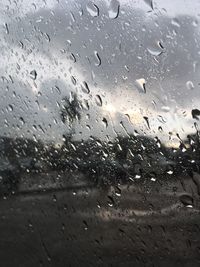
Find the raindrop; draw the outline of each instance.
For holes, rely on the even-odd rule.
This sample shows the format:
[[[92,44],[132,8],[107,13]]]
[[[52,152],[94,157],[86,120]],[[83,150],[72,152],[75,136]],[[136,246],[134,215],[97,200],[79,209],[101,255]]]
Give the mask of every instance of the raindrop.
[[[60,88],[57,86],[54,87],[56,92],[60,95],[61,93]]]
[[[53,198],[53,202],[57,202],[57,197],[54,193]]]
[[[158,56],[162,54],[162,51],[151,49],[153,48],[147,48],[148,52],[152,55],[154,56]]]
[[[121,196],[121,190],[117,185],[115,188],[115,195],[119,197]]]
[[[46,33],[44,33],[45,40],[46,39],[49,43],[51,41],[50,36]]]
[[[164,52],[164,48],[161,42],[159,40],[156,44],[151,47],[148,47],[147,49],[150,54],[154,56],[159,56]]]
[[[143,117],[146,122],[148,128],[150,129],[150,127],[149,120],[147,116],[145,116]]]
[[[75,84],[76,86],[76,80],[74,76],[71,76],[71,80],[74,86]]]
[[[95,66],[100,66],[101,64],[101,59],[97,51],[94,51],[95,61]]]
[[[82,108],[86,110],[89,110],[89,104],[87,100],[85,98],[82,102]]]
[[[9,34],[9,30],[8,25],[6,22],[4,25],[6,30],[6,34]]]
[[[108,13],[110,19],[115,19],[119,16],[120,6],[119,2],[116,0],[111,0],[109,8]]]
[[[185,193],[181,195],[180,194],[179,198],[181,202],[182,202],[184,206],[189,207],[193,207],[193,203],[194,201],[192,196],[188,194]]]
[[[76,22],[76,20],[74,15],[71,11],[70,13],[70,17],[71,16],[73,22]]]
[[[163,116],[159,115],[157,117],[158,121],[162,123],[166,123],[167,121]],[[161,125],[160,127],[162,128]]]
[[[98,94],[97,96],[96,94],[95,101],[98,106],[102,106],[102,100],[100,96]]]
[[[34,80],[36,80],[37,76],[37,72],[34,70],[33,69],[30,73],[30,78]]]
[[[187,81],[186,84],[187,89],[191,90],[194,89],[194,85],[192,81]]]
[[[107,204],[108,202],[108,206],[113,207],[115,203],[113,197],[109,196],[107,196],[108,200]]]
[[[81,88],[84,93],[89,94],[90,92],[89,86],[88,86],[87,82],[84,81],[81,85]]]
[[[21,124],[24,125],[25,123],[24,119],[21,117],[19,119]]]
[[[8,105],[8,110],[12,112],[13,111],[13,107],[10,103],[10,105]]]
[[[168,106],[162,106],[161,109],[162,110],[165,112],[169,112],[170,111],[170,107]]]
[[[86,221],[84,220],[83,219],[84,229],[84,230],[88,230],[88,225]]]
[[[99,16],[99,10],[98,6],[91,2],[89,2],[86,6],[86,8],[88,12],[92,17],[96,17]]]
[[[173,174],[173,170],[169,170],[168,172],[167,170],[167,174],[172,175]]]
[[[102,120],[102,121],[107,129],[108,126],[108,122],[106,118],[104,117]]]
[[[144,1],[153,11],[154,7],[153,4],[153,0],[144,0]]]
[[[161,142],[158,137],[155,137],[156,145],[159,147],[157,148],[161,148]]]
[[[76,62],[76,58],[74,54],[72,52],[70,55],[70,59],[75,63]]]
[[[180,23],[179,23],[178,19],[174,18],[173,20],[172,18],[171,24],[179,28],[180,27]]]
[[[200,116],[200,110],[196,109],[193,109],[191,112],[193,118],[197,120],[199,120],[199,117],[197,116]]]
[[[137,79],[136,81],[136,85],[139,90],[145,93],[146,93],[146,82],[144,78],[140,78],[142,79]]]

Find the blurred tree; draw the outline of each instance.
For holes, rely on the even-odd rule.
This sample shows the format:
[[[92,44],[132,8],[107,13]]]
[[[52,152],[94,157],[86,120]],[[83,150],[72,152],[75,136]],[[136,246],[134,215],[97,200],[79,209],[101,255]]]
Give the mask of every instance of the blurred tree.
[[[63,98],[62,102],[61,111],[60,113],[61,119],[63,123],[67,123],[68,122],[71,129],[70,134],[74,133],[74,129],[72,127],[73,123],[78,120],[79,121],[81,117],[80,111],[81,109],[81,105],[80,101],[79,101],[76,93],[71,92],[69,99],[68,97]]]

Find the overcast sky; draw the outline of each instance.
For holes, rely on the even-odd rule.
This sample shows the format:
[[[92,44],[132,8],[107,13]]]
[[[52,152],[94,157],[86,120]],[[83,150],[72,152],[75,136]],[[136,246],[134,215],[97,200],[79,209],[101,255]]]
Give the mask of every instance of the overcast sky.
[[[91,134],[105,139],[107,135],[112,139],[117,133],[125,135],[134,131],[151,136],[158,136],[166,143],[170,132],[178,133],[183,139],[190,133],[195,131],[194,124],[195,120],[191,116],[191,109],[199,108],[199,59],[200,55],[199,24],[199,14],[200,6],[199,1],[184,1],[180,0],[172,1],[141,1],[115,1],[101,0],[92,2],[79,0],[59,1],[38,0],[33,2],[20,0],[11,4],[7,1],[3,1],[0,10],[0,46],[1,50],[0,83],[1,89],[0,93],[1,117],[2,122],[0,131],[2,135],[33,137],[60,142],[63,133],[69,132],[69,126],[62,123],[59,115],[62,98],[70,95],[70,92],[76,92],[81,101],[88,101],[90,109],[82,111],[82,120],[72,125],[75,129],[75,138],[88,138]],[[81,88],[84,81],[89,85],[90,93],[86,94]],[[37,76],[34,81],[29,73],[35,69]],[[147,124],[143,117],[149,117],[150,130]],[[108,128],[102,121],[103,117],[108,120]],[[102,100],[102,106],[99,106],[97,94]],[[158,131],[159,126],[163,127],[163,133]],[[141,85],[145,81],[145,91]],[[121,120],[126,129],[120,125]]]

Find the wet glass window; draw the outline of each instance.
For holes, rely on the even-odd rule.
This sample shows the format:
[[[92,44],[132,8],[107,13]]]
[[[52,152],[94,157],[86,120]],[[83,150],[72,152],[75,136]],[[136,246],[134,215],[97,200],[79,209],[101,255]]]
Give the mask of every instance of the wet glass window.
[[[1,50],[0,83],[0,197],[0,262],[4,267],[15,266],[25,267],[49,266],[200,266],[200,134],[199,130],[200,108],[200,1],[173,1],[151,0],[132,1],[126,0],[34,0],[2,0],[0,7],[0,46]]]

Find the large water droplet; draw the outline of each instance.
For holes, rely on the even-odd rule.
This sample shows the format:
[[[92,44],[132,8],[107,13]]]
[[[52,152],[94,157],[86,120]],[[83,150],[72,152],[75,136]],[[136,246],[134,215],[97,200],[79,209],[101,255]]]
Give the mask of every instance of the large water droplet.
[[[74,54],[72,52],[70,55],[70,59],[75,63],[76,62],[76,58]]]
[[[144,0],[145,3],[152,9],[154,9],[153,4],[153,0]]]
[[[184,206],[189,207],[193,207],[193,203],[194,201],[192,196],[188,194],[185,193],[181,195],[180,194],[179,198],[181,202],[182,202]]]
[[[120,9],[120,5],[118,1],[116,0],[111,0],[108,12],[109,18],[114,19],[118,17]]]
[[[139,90],[140,92],[143,91],[141,92],[146,93],[146,82],[144,78],[140,78],[142,79],[137,79],[136,82],[136,86]]]
[[[97,51],[94,51],[95,60],[94,64],[96,65],[94,66],[100,66],[101,64],[101,59]]]
[[[102,100],[100,96],[98,94],[97,96],[96,94],[95,101],[98,106],[102,106]]]
[[[179,28],[180,27],[180,23],[177,18],[173,18],[175,19],[172,19],[171,24]]]
[[[76,85],[77,82],[75,77],[73,76],[71,76],[71,80],[74,86],[75,85]]]
[[[108,206],[113,207],[115,203],[115,202],[112,196],[107,196],[108,200],[107,204],[108,202]]]
[[[150,129],[149,118],[145,116],[143,117],[146,123],[148,128]]]
[[[89,2],[86,6],[86,8],[88,12],[92,17],[96,17],[99,16],[99,10],[98,6],[91,2]]]
[[[200,110],[196,109],[193,109],[191,112],[193,118],[197,120],[199,120],[200,112]]]
[[[6,34],[9,34],[9,30],[8,25],[7,23],[3,24],[5,25]]]
[[[159,56],[164,52],[164,48],[161,42],[159,41],[157,42],[149,47],[148,46],[147,50],[151,55],[155,56]]]
[[[106,118],[104,117],[102,120],[102,121],[107,129],[108,126],[108,122]]]
[[[8,105],[8,110],[12,112],[13,111],[13,107],[10,103],[10,105]]]
[[[192,81],[187,81],[186,84],[187,89],[191,90],[194,89],[194,83],[193,85]]]
[[[90,92],[89,86],[88,86],[87,82],[84,81],[81,85],[81,88],[84,93],[89,94]]]
[[[86,221],[84,220],[83,219],[84,229],[84,230],[88,230],[88,225]]]
[[[25,123],[24,119],[21,117],[20,116],[19,120],[22,125],[26,124]]]
[[[30,73],[30,78],[34,80],[36,80],[37,76],[37,74],[36,70],[32,70]]]
[[[121,190],[118,185],[117,187],[116,185],[115,190],[115,195],[119,197],[121,196]]]

